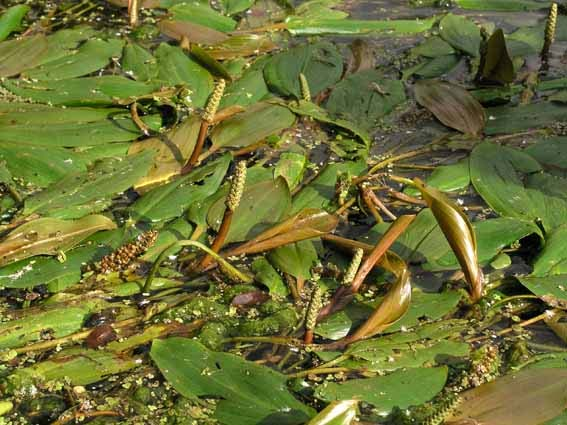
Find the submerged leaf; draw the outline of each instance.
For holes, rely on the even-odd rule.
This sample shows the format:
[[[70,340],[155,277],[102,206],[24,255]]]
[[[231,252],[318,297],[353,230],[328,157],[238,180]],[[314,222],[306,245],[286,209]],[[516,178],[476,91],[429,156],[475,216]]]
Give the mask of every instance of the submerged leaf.
[[[478,101],[467,91],[461,87],[447,82],[432,80],[426,80],[415,83],[414,90],[416,101],[433,113],[437,119],[445,125],[449,127],[470,135],[477,136],[481,134],[484,129],[486,118],[484,110]]]
[[[36,255],[56,255],[71,248],[90,235],[101,230],[112,229],[116,227],[113,221],[103,215],[91,215],[75,221],[70,221],[53,218],[40,218],[24,224],[11,232],[0,242],[0,266]]]

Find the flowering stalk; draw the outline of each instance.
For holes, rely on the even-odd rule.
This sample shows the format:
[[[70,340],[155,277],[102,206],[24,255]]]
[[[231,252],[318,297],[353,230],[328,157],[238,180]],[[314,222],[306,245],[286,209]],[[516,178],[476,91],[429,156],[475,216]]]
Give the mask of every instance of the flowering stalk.
[[[229,193],[225,201],[225,209],[222,221],[220,225],[219,230],[212,244],[211,249],[213,252],[218,253],[224,244],[224,243],[229,232],[234,212],[240,203],[244,190],[246,179],[246,172],[247,170],[245,161],[241,161],[237,163],[235,172],[230,187]],[[210,255],[206,255],[201,261],[197,269],[202,270],[206,268],[212,263],[213,259]]]
[[[209,127],[214,122],[214,118],[220,104],[226,86],[226,82],[224,79],[220,79],[217,84],[207,104],[203,114],[201,124],[197,141],[190,158],[181,170],[181,174],[184,175],[190,171],[197,162],[202,151],[206,137],[207,137]]]
[[[312,292],[310,301],[307,308],[306,317],[306,324],[305,326],[306,330],[304,336],[304,344],[313,344],[314,330],[317,322],[317,318],[322,306],[322,295],[321,288],[316,284]]]
[[[552,3],[549,12],[547,20],[546,25],[544,36],[544,42],[540,56],[541,56],[542,64],[541,68],[545,71],[548,67],[548,62],[550,50],[552,44],[555,38],[555,35],[557,23],[558,8],[557,3]]]

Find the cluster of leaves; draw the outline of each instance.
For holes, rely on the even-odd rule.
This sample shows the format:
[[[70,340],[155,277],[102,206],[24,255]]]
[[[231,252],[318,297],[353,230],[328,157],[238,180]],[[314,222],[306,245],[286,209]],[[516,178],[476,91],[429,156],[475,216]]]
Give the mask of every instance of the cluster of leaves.
[[[507,34],[490,22],[478,22],[443,9],[428,19],[352,20],[336,0],[311,0],[295,6],[285,1],[222,0],[218,2],[166,0],[85,2],[74,5],[12,5],[0,14],[0,249],[2,398],[0,416],[10,423],[61,423],[286,424],[327,424],[380,423],[556,425],[565,422],[567,253],[562,235],[567,234],[567,164],[566,79],[548,51],[540,69],[539,57],[551,24],[542,21]],[[460,9],[512,11],[546,8],[540,1],[454,0]],[[324,35],[392,39],[405,46],[402,55],[378,51],[365,39],[333,43]],[[554,13],[556,41],[567,41],[565,18]],[[127,7],[144,10],[137,28],[127,27]],[[550,331],[547,345],[532,340],[541,321]],[[120,30],[93,24],[103,16],[116,16]],[[386,155],[385,140],[404,150]],[[418,148],[407,134],[417,134]]]

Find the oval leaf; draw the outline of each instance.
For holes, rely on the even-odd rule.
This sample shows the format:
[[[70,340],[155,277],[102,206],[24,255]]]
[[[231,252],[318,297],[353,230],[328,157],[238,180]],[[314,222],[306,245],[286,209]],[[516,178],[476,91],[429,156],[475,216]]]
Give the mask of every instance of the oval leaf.
[[[414,92],[417,102],[432,112],[439,121],[448,127],[455,129],[463,133],[471,135],[480,135],[485,127],[486,119],[485,113],[481,104],[466,90],[459,86],[447,82],[432,80],[425,80],[416,83],[414,87]]]

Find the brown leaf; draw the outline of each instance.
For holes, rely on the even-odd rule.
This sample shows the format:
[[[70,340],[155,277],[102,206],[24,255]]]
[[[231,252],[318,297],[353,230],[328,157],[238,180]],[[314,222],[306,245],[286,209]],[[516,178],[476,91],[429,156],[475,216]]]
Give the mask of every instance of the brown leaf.
[[[540,425],[560,415],[567,406],[567,369],[535,369],[525,370],[513,375],[508,375],[470,390],[462,394],[463,401],[454,414],[444,422],[448,425],[480,424],[485,425]]]
[[[479,300],[482,296],[483,286],[483,274],[481,269],[478,264],[476,236],[474,230],[467,217],[456,204],[451,201],[441,192],[431,187],[427,187],[422,181],[416,178],[415,183],[432,212],[458,260],[470,288],[471,298],[475,301]]]
[[[468,91],[457,85],[442,81],[434,80],[424,80],[417,82],[414,86],[414,92],[417,102],[433,113],[436,118],[442,123],[448,127],[452,128],[469,135],[478,136],[483,132],[486,121],[486,116],[483,107]]]
[[[230,37],[223,33],[201,25],[189,22],[169,20],[163,20],[159,22],[158,27],[163,34],[179,41],[184,38],[186,38],[192,43],[210,45],[224,42]]]
[[[36,255],[56,255],[60,252],[68,250],[92,234],[98,231],[116,228],[116,224],[108,218],[102,215],[90,215],[78,220],[66,220],[54,218],[40,218],[24,224],[12,231],[7,236],[0,244],[0,266]]]
[[[318,237],[333,231],[338,223],[338,218],[322,210],[316,209],[305,209],[286,220],[276,225],[257,236],[253,239],[223,254],[224,257],[246,254],[252,254],[267,251],[288,244]]]
[[[481,58],[481,82],[506,84],[514,81],[515,75],[514,66],[509,54],[506,44],[505,38],[502,29],[497,29],[488,40],[486,45],[486,49]]]
[[[368,338],[380,333],[403,317],[410,305],[412,288],[411,287],[410,273],[404,261],[393,253],[389,253],[385,261],[382,261],[381,267],[385,268],[395,274],[397,278],[396,282],[388,292],[380,304],[364,324],[360,326],[352,336],[347,338],[350,344],[361,339]]]

